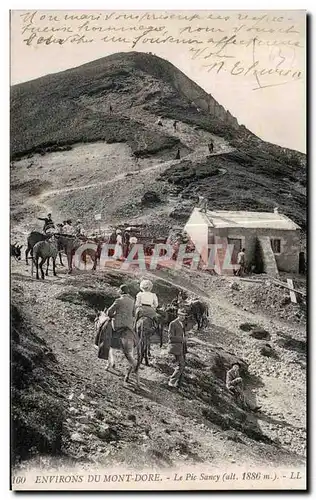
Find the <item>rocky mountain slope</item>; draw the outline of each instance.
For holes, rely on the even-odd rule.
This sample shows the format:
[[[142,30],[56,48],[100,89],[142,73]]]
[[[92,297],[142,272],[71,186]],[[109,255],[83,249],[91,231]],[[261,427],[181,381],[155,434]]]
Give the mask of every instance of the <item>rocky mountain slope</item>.
[[[94,274],[77,270],[71,278],[59,267],[57,277],[38,282],[31,277],[29,268],[22,261],[12,263],[12,364],[17,376],[12,379],[15,442],[14,459],[22,468],[57,454],[59,463],[71,460],[77,463],[123,464],[129,466],[168,466],[184,463],[235,463],[240,460],[261,464],[303,464],[306,450],[305,428],[306,362],[305,310],[288,303],[286,291],[276,291],[271,283],[264,286],[244,282],[234,289],[228,280],[183,270],[176,273],[151,275],[161,301],[167,303],[173,299],[179,286],[185,287],[210,302],[212,327],[201,332],[190,331],[190,349],[183,389],[176,394],[169,390],[165,380],[173,368],[166,349],[154,345],[152,367],[142,369],[142,392],[124,388],[122,384],[123,357],[119,354],[118,373],[104,373],[104,363],[97,361],[93,340],[93,321],[96,310],[111,302],[121,282],[128,282],[134,294],[142,272],[135,270],[130,274],[108,269],[99,270]],[[11,238],[25,244],[28,231],[43,227],[36,218],[50,211],[56,221],[80,217],[87,232],[95,231],[94,214],[101,213],[103,230],[121,223],[146,223],[148,234],[164,236],[177,225],[181,226],[193,207],[198,194],[204,194],[213,208],[229,209],[272,210],[276,206],[305,229],[306,191],[305,155],[264,142],[242,126],[218,103],[170,63],[152,55],[133,52],[113,55],[73,69],[11,87]],[[242,363],[249,397],[263,407],[259,415],[241,411],[224,388],[224,373],[230,361],[236,358]],[[263,329],[267,334],[265,341],[252,337],[253,329]],[[155,202],[146,202],[149,190],[156,194]],[[47,418],[48,408],[52,408],[55,426]],[[214,142],[214,152],[210,155],[207,144]],[[163,126],[156,125],[158,116],[163,116]],[[179,148],[181,157],[174,159]]]
[[[175,193],[183,192],[185,198],[195,190],[206,196],[215,208],[228,208],[258,210],[272,210],[276,205],[305,229],[306,182],[305,155],[264,142],[242,126],[210,96],[170,63],[156,56],[133,52],[113,55],[66,71],[14,86],[11,90],[11,155],[14,165],[17,159],[31,157],[38,158],[42,168],[41,178],[47,175],[43,155],[57,151],[71,150],[72,145],[104,141],[108,143],[125,143],[129,149],[130,163],[135,165],[135,155],[148,158],[137,168],[147,167],[152,159],[161,160],[172,160],[179,146],[182,156],[186,161],[180,164],[180,181],[175,181],[176,173],[172,167],[165,172],[163,189],[167,192],[170,188],[170,183],[176,185]],[[217,157],[208,156],[207,143],[213,140]],[[63,157],[67,166],[71,167],[75,160],[71,152]],[[214,175],[213,169],[226,169],[226,176]],[[156,126],[157,117],[164,116],[164,127]],[[89,162],[89,178],[94,178],[94,164]],[[152,181],[159,191],[163,185],[155,177]],[[104,166],[105,177],[111,171],[110,163]],[[176,118],[179,122],[177,132],[171,125]],[[62,185],[68,182],[66,174],[60,180]],[[94,192],[94,199],[101,201],[100,194]],[[83,216],[78,206],[76,216]],[[23,180],[27,182],[28,176],[23,175]],[[36,162],[31,170],[36,171]],[[13,185],[14,190],[20,187]]]
[[[250,462],[259,466],[302,466],[306,452],[305,429],[305,344],[304,321],[296,325],[290,315],[285,318],[273,317],[262,308],[253,313],[250,287],[245,281],[240,291],[226,280],[184,270],[175,276],[167,271],[146,275],[152,279],[161,304],[168,304],[183,287],[195,292],[210,303],[211,326],[199,332],[194,328],[189,334],[189,350],[183,386],[178,392],[168,388],[167,379],[173,369],[172,357],[167,353],[166,332],[161,350],[154,339],[150,366],[141,368],[141,389],[136,389],[134,383],[124,386],[123,381],[126,365],[123,355],[116,350],[117,369],[107,372],[94,347],[94,320],[96,310],[111,304],[121,283],[126,283],[134,297],[143,271],[126,272],[108,268],[94,274],[82,271],[69,276],[59,266],[57,278],[50,277],[41,283],[31,278],[23,263],[14,263],[12,271],[12,289],[14,298],[13,325],[14,332],[13,345],[13,430],[14,434],[13,458],[20,470],[32,466],[65,466],[75,462],[77,467],[85,467],[91,463],[107,466],[114,464],[126,467],[171,467],[205,462],[216,466]],[[233,359],[241,363],[248,401],[263,408],[258,414],[242,410],[234,401],[225,387],[225,373]],[[274,292],[273,304],[281,303],[286,292]],[[272,347],[273,355],[261,353],[267,343]],[[238,304],[238,295],[243,297],[242,306]],[[52,419],[47,419],[48,408]]]

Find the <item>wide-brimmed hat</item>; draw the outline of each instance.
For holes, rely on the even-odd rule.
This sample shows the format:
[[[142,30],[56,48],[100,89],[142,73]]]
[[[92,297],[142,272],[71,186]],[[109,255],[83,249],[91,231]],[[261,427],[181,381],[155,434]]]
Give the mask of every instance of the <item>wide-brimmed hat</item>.
[[[242,367],[241,363],[237,361],[234,361],[231,365],[231,369],[234,365],[238,365],[240,369]]]
[[[140,284],[140,289],[143,291],[151,291],[153,287],[153,283],[149,280],[143,280]]]
[[[122,231],[119,229],[117,229],[116,232],[116,234],[120,234]]]

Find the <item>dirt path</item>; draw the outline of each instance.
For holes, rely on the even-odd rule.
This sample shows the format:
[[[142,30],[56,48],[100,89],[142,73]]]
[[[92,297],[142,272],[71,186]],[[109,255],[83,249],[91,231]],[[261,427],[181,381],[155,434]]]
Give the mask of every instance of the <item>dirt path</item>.
[[[128,175],[146,174],[148,172],[161,169],[163,171],[172,166],[180,163],[181,161],[186,160],[196,161],[207,158],[211,156],[216,156],[230,152],[236,149],[222,140],[217,145],[217,139],[216,137],[215,148],[213,154],[208,151],[207,142],[204,146],[197,145],[194,150],[179,160],[170,160],[147,167],[141,169],[140,167],[134,170],[128,172]],[[87,184],[80,186],[65,187],[43,192],[39,195],[34,197],[30,197],[27,201],[27,204],[31,204],[41,206],[42,209],[49,210],[49,207],[43,203],[43,200],[49,197],[61,194],[69,193],[70,194],[79,191],[83,191],[87,189],[110,185],[123,179],[126,177],[126,173],[119,173],[111,179],[104,181]],[[171,134],[178,137],[182,138],[189,134],[186,130],[186,134],[179,132]],[[214,141],[214,135],[206,133],[209,140],[210,136]],[[221,169],[221,176],[226,173],[226,169]],[[168,129],[168,133],[172,132],[170,130],[171,120]],[[181,123],[181,130],[186,124]],[[221,148],[216,152],[217,147]]]
[[[164,279],[171,284],[178,284],[210,301],[212,325],[210,329],[202,332],[192,331],[189,335],[191,345],[188,363],[207,363],[209,346],[218,345],[241,356],[249,363],[250,373],[257,376],[261,383],[255,389],[257,402],[263,406],[262,414],[258,416],[258,425],[265,434],[274,439],[279,439],[282,449],[257,443],[243,436],[240,442],[226,438],[226,432],[202,418],[200,403],[190,392],[194,387],[194,373],[187,367],[189,380],[193,377],[192,382],[182,390],[174,392],[168,388],[166,377],[172,368],[165,344],[162,350],[154,345],[152,351],[152,366],[141,368],[141,390],[137,391],[134,386],[124,387],[122,377],[126,366],[122,354],[117,354],[117,368],[113,373],[104,371],[104,362],[97,360],[93,342],[93,326],[82,306],[59,300],[60,293],[76,294],[87,289],[104,290],[104,285],[97,282],[103,275],[107,283],[116,272],[111,269],[109,278],[104,272],[90,273],[78,272],[69,277],[59,269],[57,278],[50,277],[43,282],[27,277],[22,263],[16,263],[13,275],[13,285],[18,287],[22,302],[30,311],[38,328],[45,333],[45,340],[57,356],[60,372],[69,382],[69,393],[64,395],[68,405],[75,418],[69,414],[72,432],[79,434],[85,444],[86,453],[91,461],[105,465],[128,463],[133,466],[167,465],[169,460],[187,464],[204,461],[215,466],[232,463],[250,463],[260,465],[302,463],[304,452],[304,413],[302,409],[302,396],[301,379],[294,373],[293,379],[287,381],[282,374],[276,379],[267,373],[266,361],[255,355],[253,341],[240,335],[238,323],[249,319],[245,311],[235,311],[226,300],[222,290],[207,292],[189,275],[180,272],[176,281],[162,273],[144,273],[148,277]],[[94,428],[98,421],[95,415],[96,409],[107,416],[107,422],[119,424],[122,434],[118,444],[114,441],[105,447],[95,435]],[[136,270],[127,272],[126,276],[140,278],[143,273]],[[286,402],[295,393],[290,411]]]

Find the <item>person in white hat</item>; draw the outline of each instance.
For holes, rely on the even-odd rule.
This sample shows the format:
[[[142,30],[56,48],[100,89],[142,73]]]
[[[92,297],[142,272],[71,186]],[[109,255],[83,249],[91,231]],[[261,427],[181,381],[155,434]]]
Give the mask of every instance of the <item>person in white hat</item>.
[[[153,283],[149,280],[142,280],[140,284],[140,292],[136,295],[135,308],[135,321],[137,322],[138,319],[143,316],[149,317],[153,319],[157,319],[157,315],[156,310],[158,307],[158,298],[156,294],[151,292],[153,287]]]
[[[122,258],[123,253],[122,242],[122,231],[119,229],[117,229],[116,232],[116,242],[114,251],[114,255],[113,257],[117,260],[121,260]]]

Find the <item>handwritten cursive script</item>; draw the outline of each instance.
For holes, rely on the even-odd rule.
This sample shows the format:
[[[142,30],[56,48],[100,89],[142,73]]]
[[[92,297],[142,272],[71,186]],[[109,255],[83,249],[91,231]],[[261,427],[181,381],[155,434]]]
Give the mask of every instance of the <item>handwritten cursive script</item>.
[[[20,14],[20,33],[22,43],[28,47],[43,47],[53,46],[105,44],[108,51],[132,50],[151,51],[156,48],[158,52],[168,46],[172,51],[177,47],[182,51],[186,51],[189,57],[204,70],[215,76],[225,72],[232,78],[252,79],[256,83],[254,91],[274,85],[282,85],[302,79],[303,75],[304,34],[301,25],[290,15],[273,13],[249,13],[234,11],[223,13],[217,12],[193,11],[181,13],[164,11],[152,12],[141,11],[127,12],[75,12],[59,11],[52,13],[45,11],[28,11]]]

